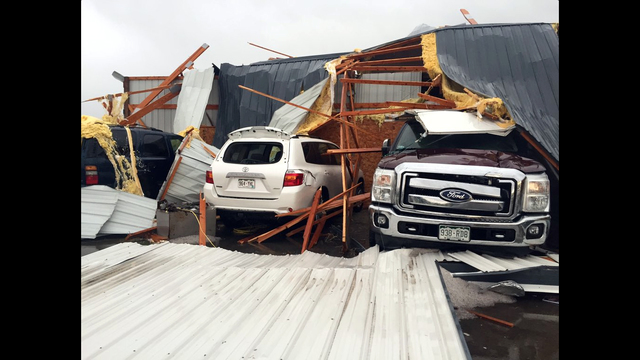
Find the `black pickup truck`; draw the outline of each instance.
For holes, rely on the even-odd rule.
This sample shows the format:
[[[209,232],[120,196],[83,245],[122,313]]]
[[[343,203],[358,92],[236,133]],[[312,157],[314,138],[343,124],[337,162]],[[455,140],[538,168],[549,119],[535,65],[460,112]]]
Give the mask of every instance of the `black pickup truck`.
[[[92,185],[104,185],[121,190],[126,180],[134,176],[131,168],[130,143],[132,144],[135,161],[137,176],[144,196],[153,199],[157,199],[159,191],[173,163],[176,151],[183,140],[182,136],[152,128],[134,127],[129,127],[129,133],[124,126],[116,125],[109,125],[115,145],[111,159],[95,137],[82,138],[81,153],[81,187]],[[132,134],[130,140],[128,133]]]

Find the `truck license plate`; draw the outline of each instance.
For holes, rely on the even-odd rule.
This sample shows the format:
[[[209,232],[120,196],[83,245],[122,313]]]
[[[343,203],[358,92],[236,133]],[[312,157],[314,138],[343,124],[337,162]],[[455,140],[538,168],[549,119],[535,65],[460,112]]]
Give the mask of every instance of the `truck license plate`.
[[[255,180],[253,179],[238,179],[238,187],[241,188],[247,188],[254,189],[255,187]]]
[[[469,241],[470,241],[470,228],[461,226],[450,226],[440,225],[439,230],[438,239],[441,240]]]

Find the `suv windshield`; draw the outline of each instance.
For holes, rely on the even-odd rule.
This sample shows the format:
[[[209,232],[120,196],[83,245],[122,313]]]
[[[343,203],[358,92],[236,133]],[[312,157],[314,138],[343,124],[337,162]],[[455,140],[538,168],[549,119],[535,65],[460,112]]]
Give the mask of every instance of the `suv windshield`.
[[[275,142],[258,142],[254,143],[250,142],[233,142],[224,153],[223,161],[226,163],[241,164],[269,164],[279,162],[282,157],[283,151],[282,144]]]
[[[512,136],[513,132],[507,136],[501,136],[489,134],[462,134],[440,135],[429,135],[425,137],[420,136],[426,131],[418,121],[408,121],[399,134],[390,152],[391,153],[397,153],[405,150],[424,149],[441,149],[448,148],[467,149],[490,150],[517,153],[518,148]]]

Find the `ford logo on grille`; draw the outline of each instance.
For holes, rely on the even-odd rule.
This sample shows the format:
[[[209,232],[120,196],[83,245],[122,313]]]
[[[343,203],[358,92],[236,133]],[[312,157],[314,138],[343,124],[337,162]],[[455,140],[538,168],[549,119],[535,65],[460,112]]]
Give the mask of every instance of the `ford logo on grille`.
[[[439,194],[442,199],[452,202],[466,202],[472,200],[472,195],[465,191],[457,189],[443,189]]]

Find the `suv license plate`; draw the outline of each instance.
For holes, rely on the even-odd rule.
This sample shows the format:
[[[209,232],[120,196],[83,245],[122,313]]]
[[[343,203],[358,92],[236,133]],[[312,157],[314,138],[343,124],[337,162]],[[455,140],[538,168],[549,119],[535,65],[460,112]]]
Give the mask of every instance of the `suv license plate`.
[[[254,189],[255,187],[255,180],[253,179],[238,179],[238,187],[241,188],[247,188]]]
[[[439,228],[438,239],[441,240],[469,241],[470,241],[470,228],[461,226],[450,226],[440,225]]]

